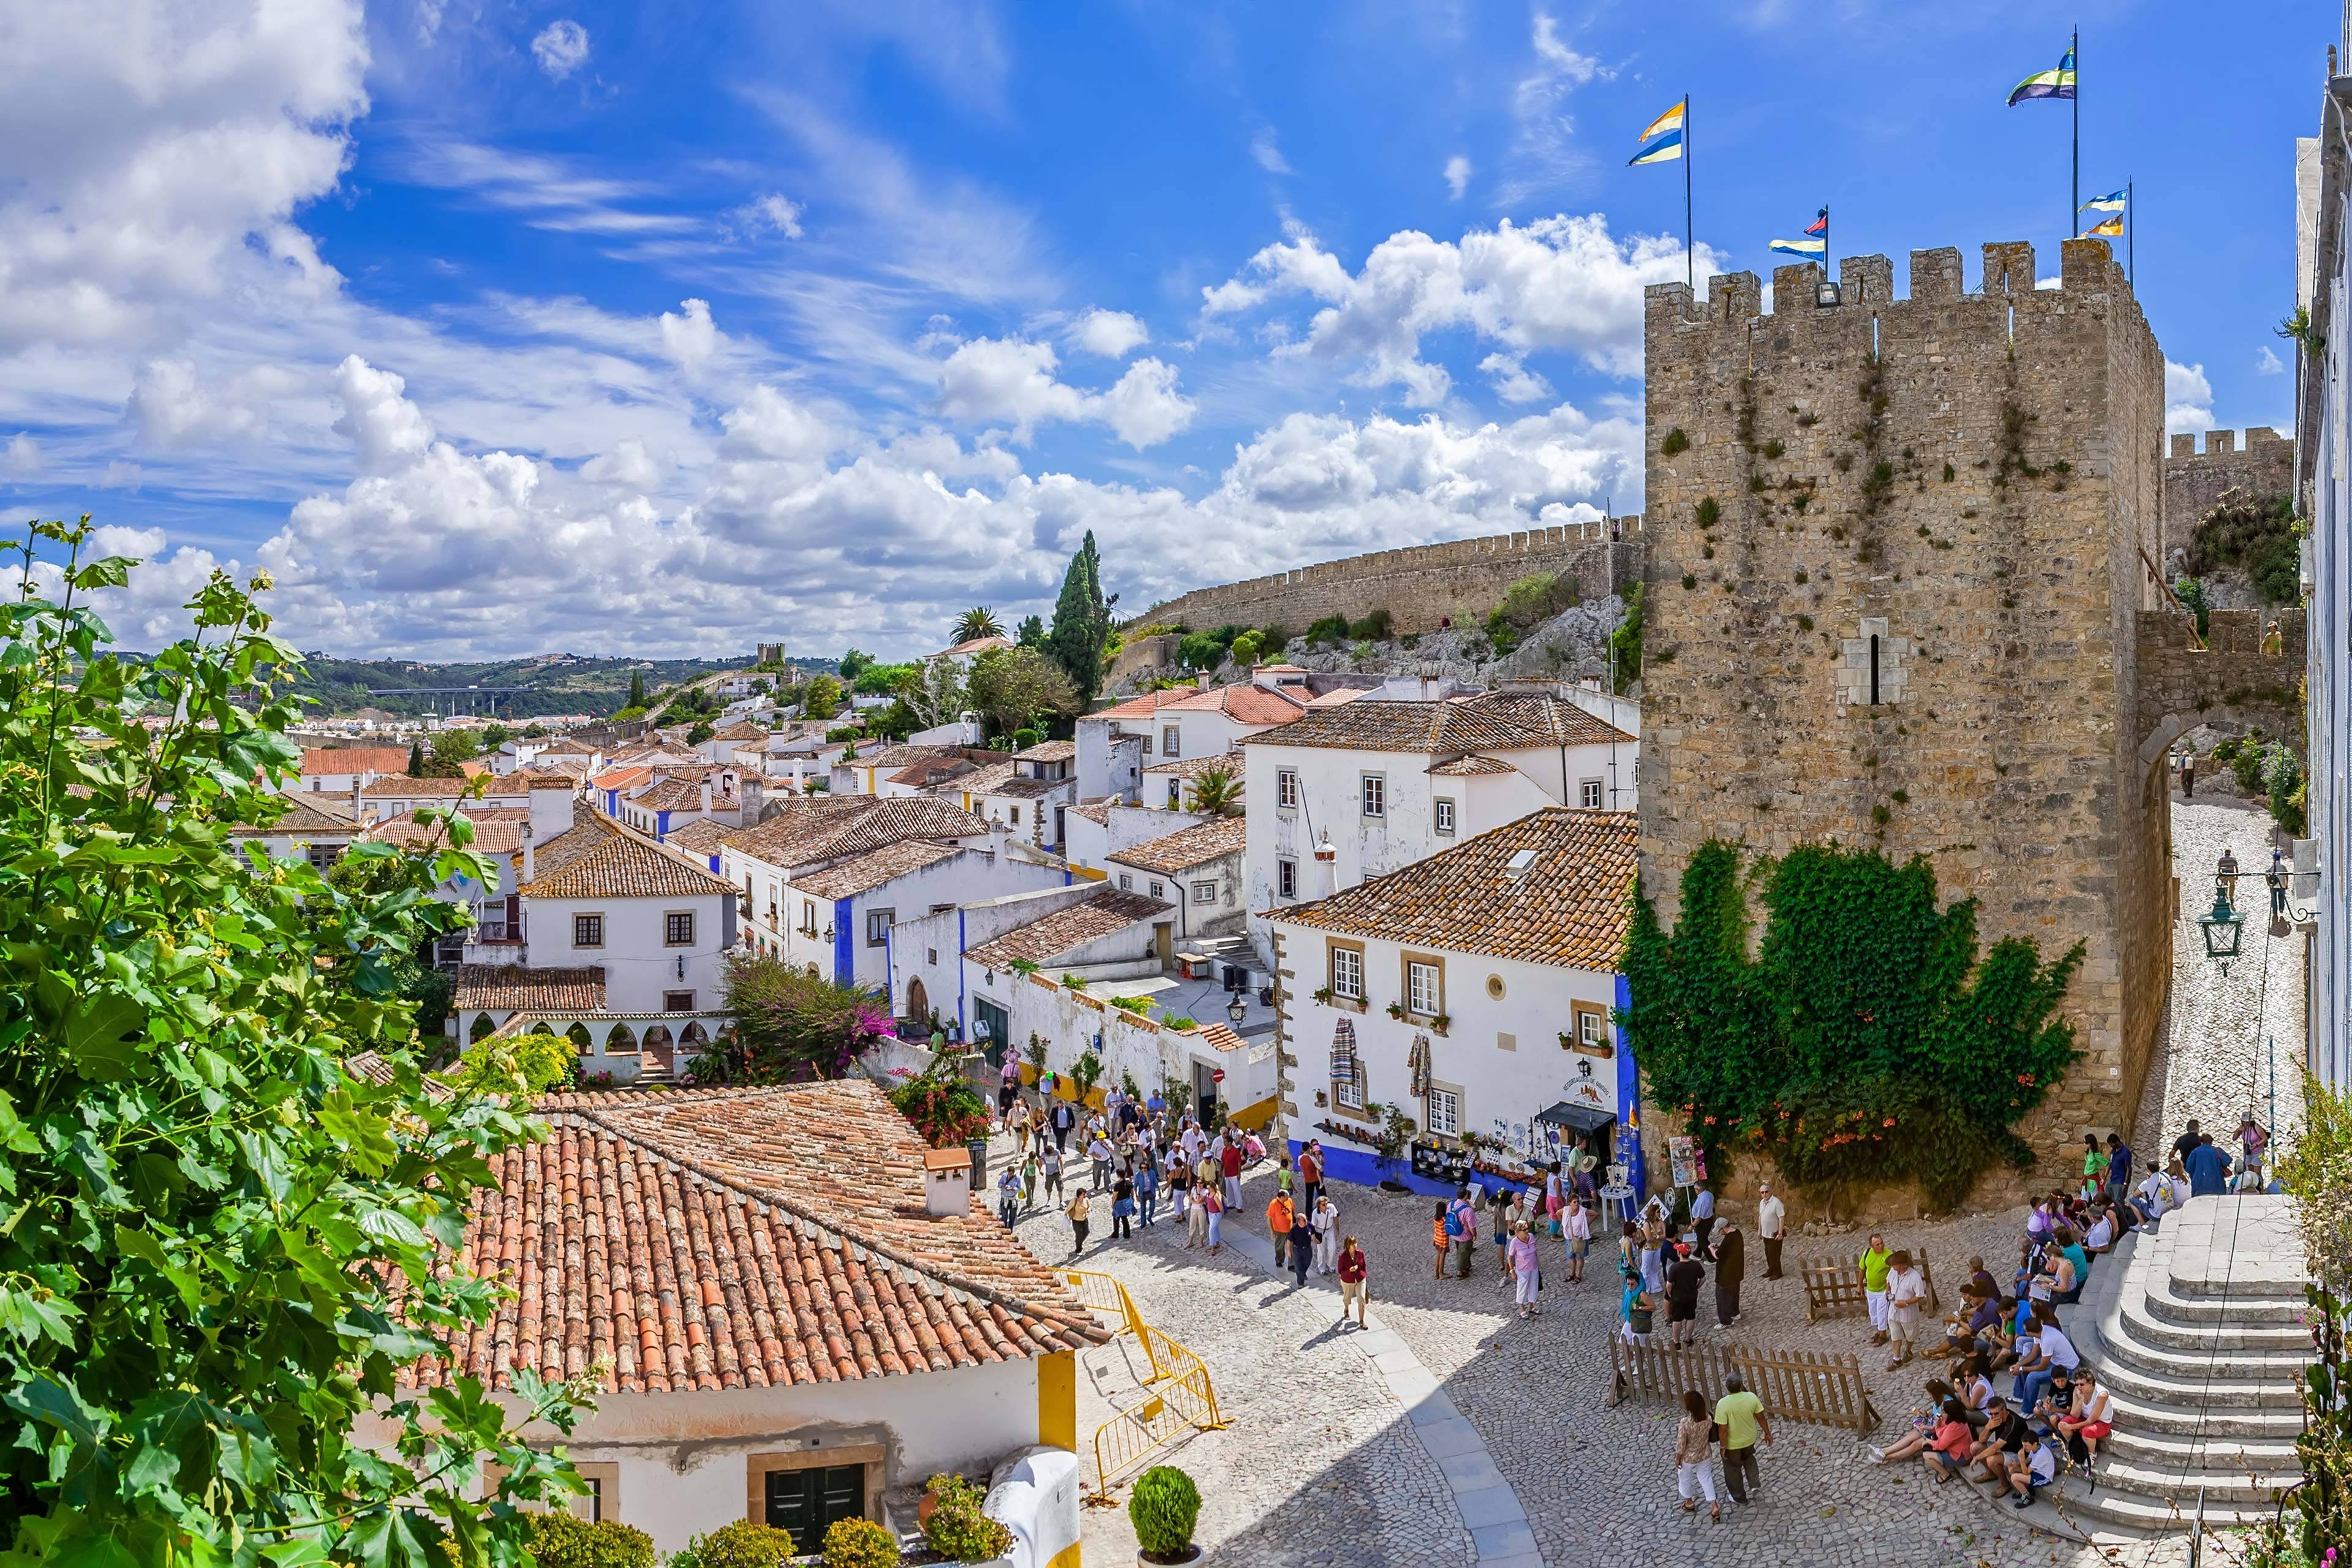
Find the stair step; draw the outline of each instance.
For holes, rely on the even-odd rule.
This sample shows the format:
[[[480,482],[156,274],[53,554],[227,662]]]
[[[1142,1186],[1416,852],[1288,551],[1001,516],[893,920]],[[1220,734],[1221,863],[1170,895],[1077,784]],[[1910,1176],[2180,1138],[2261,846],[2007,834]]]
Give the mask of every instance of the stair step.
[[[2153,1399],[2108,1381],[2112,1425],[2135,1433],[2189,1436],[2202,1432],[2210,1436],[2292,1442],[2304,1429],[2304,1414],[2299,1403],[2276,1405],[2237,1405],[2216,1404],[2200,1413],[2193,1401],[2177,1402],[2169,1398]]]
[[[2078,1523],[2104,1530],[2120,1529],[2140,1535],[2159,1535],[2177,1540],[2187,1533],[2187,1526],[2195,1514],[2194,1493],[2178,1509],[2169,1501],[2115,1489],[2104,1481],[2094,1490],[2078,1476],[2063,1477],[2051,1490],[2057,1494],[2054,1501],[2062,1514]],[[2236,1506],[2209,1498],[2203,1514],[2209,1528],[2231,1528],[2259,1524],[2272,1519],[2275,1504],[2259,1503]]]
[[[2153,1465],[2120,1455],[2104,1455],[2095,1466],[2099,1491],[2117,1490],[2157,1501],[2168,1499],[2177,1501],[2184,1514],[2192,1513],[2200,1489],[2210,1508],[2215,1502],[2248,1506],[2273,1503],[2277,1493],[2299,1479],[2298,1473],[2252,1475],[2242,1469]]]
[[[2150,1374],[2113,1353],[2116,1347],[2110,1345],[2108,1362],[2098,1369],[2102,1383],[2109,1389],[2142,1403],[2194,1409],[2197,1405],[2302,1409],[2302,1394],[2291,1380],[2250,1379],[2216,1376],[2209,1380],[2201,1375],[2185,1378],[2168,1374]]]
[[[2138,1336],[2129,1317],[2101,1326],[2108,1366],[2125,1365],[2157,1379],[2168,1380],[2192,1390],[2210,1379],[2290,1385],[2313,1358],[2305,1347],[2284,1352],[2204,1347],[2190,1349],[2151,1343]]]
[[[2131,1339],[2151,1346],[2198,1352],[2217,1350],[2294,1353],[2308,1359],[2312,1343],[2310,1331],[2299,1321],[2268,1324],[2218,1320],[2192,1324],[2179,1323],[2157,1316],[2149,1310],[2145,1292],[2126,1289],[2121,1304],[2121,1320]]]
[[[2103,1466],[2110,1457],[2177,1472],[2184,1468],[2217,1469],[2243,1474],[2299,1473],[2300,1458],[2292,1437],[2263,1438],[2243,1436],[2149,1432],[2117,1428],[2101,1444]]]

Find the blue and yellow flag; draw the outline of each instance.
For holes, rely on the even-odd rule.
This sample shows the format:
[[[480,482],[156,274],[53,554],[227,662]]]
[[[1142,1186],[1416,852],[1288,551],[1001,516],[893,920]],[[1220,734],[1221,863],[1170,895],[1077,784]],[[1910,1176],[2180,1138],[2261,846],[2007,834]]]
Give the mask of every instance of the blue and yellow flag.
[[[1684,157],[1686,101],[1679,102],[1652,121],[1642,133],[1636,153],[1629,161],[1629,165],[1669,161]]]
[[[1805,259],[1826,261],[1829,213],[1825,205],[1820,211],[1815,221],[1802,231],[1803,237],[1798,239],[1773,239],[1768,247],[1769,252],[1789,255]]]
[[[2029,77],[2015,88],[2007,100],[2007,105],[2011,106],[2029,100],[2073,100],[2076,92],[2076,59],[2074,48],[2069,47],[2056,68]]]
[[[2082,204],[2078,211],[2101,213],[2110,215],[2083,231],[2080,237],[2122,237],[2125,233],[2126,214],[2129,197],[2129,187],[2105,195],[2095,197]]]

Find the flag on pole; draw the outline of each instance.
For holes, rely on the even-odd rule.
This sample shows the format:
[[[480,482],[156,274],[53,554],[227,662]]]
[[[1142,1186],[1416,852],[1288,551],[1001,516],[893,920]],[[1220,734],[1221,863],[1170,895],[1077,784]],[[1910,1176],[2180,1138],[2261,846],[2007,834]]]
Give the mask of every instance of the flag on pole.
[[[2080,210],[2110,213],[2118,213],[2126,210],[2128,199],[2128,186],[2104,196],[2095,197],[2082,204]]]
[[[2029,100],[2073,100],[2076,95],[2076,59],[2074,48],[2071,47],[2064,54],[2056,68],[2029,77],[2020,83],[2008,97],[2007,105],[2011,106]]]
[[[2078,212],[2093,212],[2109,215],[2082,231],[2080,237],[2123,237],[2126,231],[2126,215],[2129,205],[2130,188],[2126,187],[2105,195],[2095,197],[2080,205]]]
[[[2122,237],[2125,233],[2125,220],[2123,215],[2116,214],[2083,231],[2081,237]]]
[[[1768,248],[1771,253],[1785,254],[1812,260],[1826,260],[1829,218],[1828,210],[1825,206],[1821,209],[1815,221],[1802,231],[1803,237],[1796,239],[1773,239]]]
[[[1681,159],[1684,155],[1686,102],[1677,102],[1675,106],[1653,121],[1642,132],[1635,154],[1629,161],[1629,166]]]

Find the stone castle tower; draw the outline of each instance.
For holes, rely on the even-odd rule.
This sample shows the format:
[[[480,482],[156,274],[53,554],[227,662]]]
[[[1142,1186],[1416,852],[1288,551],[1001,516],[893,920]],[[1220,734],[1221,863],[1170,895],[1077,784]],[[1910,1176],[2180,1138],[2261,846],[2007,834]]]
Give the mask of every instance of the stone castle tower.
[[[2023,1133],[2056,1164],[2084,1131],[2127,1128],[2158,1027],[2169,975],[2174,910],[2163,745],[2153,748],[2136,683],[2144,611],[2152,644],[2161,619],[2163,356],[2105,243],[2068,241],[2057,289],[2037,289],[2032,246],[1985,245],[1980,292],[1965,292],[1958,249],[1913,252],[1907,298],[1896,299],[1886,257],[1845,259],[1834,295],[1813,264],[1777,269],[1772,313],[1764,314],[1754,274],[1714,278],[1703,306],[1680,284],[1647,289],[1647,501],[1642,874],[1669,921],[1689,856],[1709,837],[1774,854],[1827,839],[1930,857],[1943,889],[1980,900],[1980,940],[2028,936],[2051,958],[2081,940],[2087,953],[2065,1002],[2084,1057]]]

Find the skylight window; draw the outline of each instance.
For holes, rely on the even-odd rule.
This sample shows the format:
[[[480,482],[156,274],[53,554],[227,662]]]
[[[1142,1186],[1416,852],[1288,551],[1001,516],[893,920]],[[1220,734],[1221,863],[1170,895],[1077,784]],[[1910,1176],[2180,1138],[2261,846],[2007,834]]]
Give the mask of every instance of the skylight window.
[[[1524,848],[1515,852],[1507,863],[1505,869],[1507,875],[1513,877],[1522,876],[1530,869],[1538,858],[1538,851],[1532,848]]]

